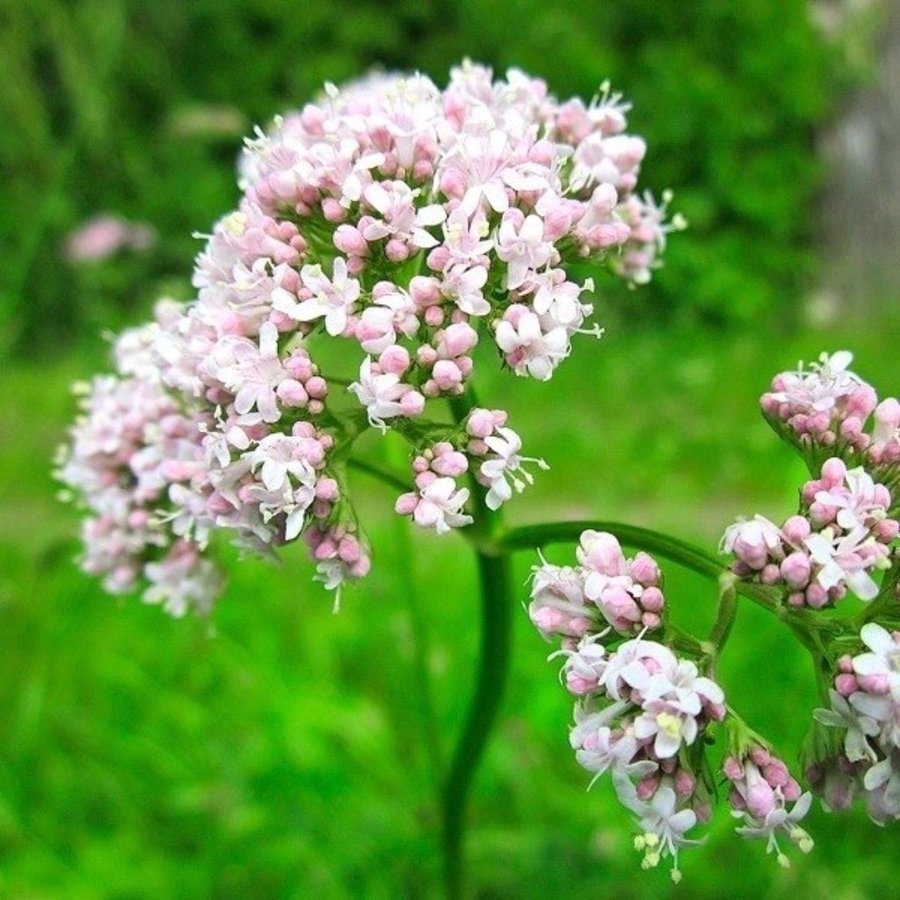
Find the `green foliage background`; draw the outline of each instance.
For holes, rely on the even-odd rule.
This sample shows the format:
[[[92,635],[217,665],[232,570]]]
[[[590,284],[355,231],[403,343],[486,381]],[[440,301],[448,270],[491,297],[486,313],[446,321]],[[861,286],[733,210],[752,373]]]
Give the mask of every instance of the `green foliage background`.
[[[787,514],[804,469],[755,416],[756,398],[774,371],[843,344],[856,348],[861,375],[894,390],[896,315],[873,329],[842,321],[823,329],[798,327],[815,268],[815,199],[821,176],[813,139],[844,79],[840,48],[826,45],[799,0],[575,2],[360,2],[9,0],[0,9],[0,355],[6,356],[0,417],[0,898],[429,898],[440,894],[434,781],[460,726],[471,686],[478,623],[473,570],[461,541],[414,534],[390,512],[392,497],[360,475],[355,484],[376,556],[374,573],[335,618],[299,552],[277,570],[256,561],[233,562],[230,589],[211,621],[174,621],[132,600],[113,601],[75,568],[77,517],[55,501],[49,458],[75,408],[66,385],[106,364],[102,330],[138,321],[161,291],[188,298],[194,238],[236,200],[233,165],[241,133],[315,94],[323,81],[355,78],[373,65],[426,71],[440,83],[461,55],[543,74],[556,94],[589,96],[607,76],[633,101],[632,127],[649,141],[643,182],[657,190],[671,185],[692,229],[672,239],[665,268],[649,288],[630,294],[609,285],[598,315],[609,333],[597,347],[585,339],[548,387],[502,376],[484,359],[486,403],[509,406],[530,450],[554,467],[509,508],[515,521],[596,515],[669,529],[710,545],[738,513]],[[590,793],[565,740],[571,710],[543,644],[521,614],[507,702],[476,785],[468,846],[474,896],[486,898],[609,897],[889,897],[894,883],[896,831],[875,829],[862,815],[811,818],[819,848],[784,873],[757,846],[736,840],[721,813],[706,846],[684,853],[685,883],[637,870],[626,816],[601,784]],[[721,674],[735,703],[789,755],[801,740],[814,698],[810,664],[776,624],[744,608]],[[65,233],[101,209],[152,223],[160,238],[153,253],[74,267],[60,257]],[[667,567],[668,591],[686,627],[706,628],[714,599],[710,587]],[[516,562],[521,583],[532,559]]]
[[[169,278],[180,291],[197,245],[190,236],[235,202],[233,162],[241,133],[314,95],[326,79],[338,82],[358,76],[373,66],[423,70],[442,84],[449,68],[465,54],[503,70],[512,64],[543,75],[557,94],[591,96],[606,77],[634,103],[632,127],[650,142],[643,182],[657,191],[671,185],[692,229],[673,244],[666,271],[640,302],[654,317],[685,313],[717,320],[745,320],[771,310],[808,289],[813,264],[814,197],[821,173],[813,153],[813,135],[842,76],[833,61],[840,57],[813,28],[805,1],[750,0],[735,5],[721,0],[539,3],[534,0],[411,2],[307,0],[302,5],[270,0],[156,0],[152,3],[121,0],[9,0],[0,12],[0,69],[4,128],[0,132],[0,232],[2,236],[0,347],[31,353],[35,347],[129,322]],[[105,208],[153,224],[162,238],[151,259],[124,260],[115,273],[67,266],[57,257],[64,235],[84,219]],[[185,124],[189,116],[211,105],[230,110],[237,127],[201,132]]]

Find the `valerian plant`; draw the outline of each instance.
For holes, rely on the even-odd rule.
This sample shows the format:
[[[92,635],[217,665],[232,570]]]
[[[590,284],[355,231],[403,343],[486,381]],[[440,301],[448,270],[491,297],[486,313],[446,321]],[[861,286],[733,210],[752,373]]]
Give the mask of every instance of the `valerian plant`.
[[[556,523],[508,528],[499,510],[548,464],[526,456],[505,412],[476,400],[474,350],[478,342],[494,344],[501,365],[517,375],[548,381],[580,335],[593,335],[594,282],[572,280],[572,263],[592,262],[637,285],[648,280],[670,232],[683,224],[636,186],[645,142],[627,132],[628,105],[605,85],[591,103],[554,100],[543,82],[513,69],[496,82],[488,69],[465,62],[442,92],[425,76],[376,76],[326,94],[247,141],[240,166],[240,207],[217,222],[195,264],[193,303],[159,302],[154,323],[121,334],[115,343],[116,372],[83,386],[82,410],[57,473],[85,510],[83,566],[114,592],[135,591],[175,615],[209,611],[224,582],[208,552],[212,535],[226,532],[243,549],[269,555],[303,539],[337,608],[343,585],[367,575],[372,554],[347,484],[347,470],[358,468],[395,490],[395,512],[440,535],[456,530],[468,538],[477,558],[482,602],[482,651],[474,698],[441,792],[448,895],[461,892],[464,815],[468,787],[497,711],[508,663],[514,593],[509,575],[512,554],[553,543],[579,539],[576,567],[535,566],[530,615],[543,635],[561,637],[565,684],[578,699],[570,740],[579,761],[597,777],[608,771],[620,799],[636,816],[645,867],[671,856],[676,879],[678,850],[711,813],[718,783],[726,783],[742,835],[762,837],[783,861],[780,835],[808,850],[813,842],[799,824],[811,801],[770,746],[728,706],[714,666],[732,627],[739,594],[777,614],[815,657],[826,709],[818,710],[807,777],[834,807],[862,792],[879,822],[900,815],[900,730],[894,729],[900,692],[894,540],[900,443],[897,400],[876,404],[874,392],[848,370],[849,353],[826,358],[811,370],[781,376],[763,402],[769,420],[816,466],[796,514],[780,528],[760,517],[730,527],[721,547],[735,558],[731,567],[676,538],[618,523]],[[718,614],[711,634],[701,640],[671,625],[661,571],[647,550],[709,576],[719,584]],[[409,470],[387,467],[360,448],[360,437],[369,432],[397,433],[409,446]],[[818,618],[815,610],[838,602],[848,590],[871,602],[863,621]],[[351,359],[355,374],[344,380],[327,368]],[[622,544],[641,550],[627,559]],[[874,410],[874,432],[863,427]]]

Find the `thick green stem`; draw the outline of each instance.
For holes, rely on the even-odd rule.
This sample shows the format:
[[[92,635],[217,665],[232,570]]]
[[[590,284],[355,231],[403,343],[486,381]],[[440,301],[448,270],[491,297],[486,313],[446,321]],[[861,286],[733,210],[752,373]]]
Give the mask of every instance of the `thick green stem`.
[[[412,666],[416,687],[413,691],[419,720],[420,734],[428,767],[429,779],[436,795],[440,792],[443,775],[443,759],[438,722],[435,712],[429,667],[429,654],[430,638],[427,620],[422,606],[423,602],[416,582],[415,559],[408,522],[395,515],[393,525],[394,551],[397,555],[397,573],[405,598],[411,628],[412,644]]]
[[[477,675],[472,699],[461,735],[455,748],[442,796],[443,842],[447,897],[454,900],[462,895],[464,883],[464,844],[466,808],[470,787],[499,709],[507,677],[511,648],[513,598],[510,551],[500,548],[503,531],[502,515],[486,506],[486,490],[469,471],[469,479],[476,522],[464,533],[475,550],[478,570],[482,626]],[[450,406],[455,422],[461,423],[472,408],[479,404],[470,385],[464,396],[451,399]]]
[[[453,900],[461,896],[463,888],[463,860],[466,804],[471,783],[499,709],[506,680],[511,648],[512,601],[510,562],[508,555],[493,556],[477,550],[477,559],[481,599],[482,628],[477,678],[474,694],[460,740],[456,746],[443,793],[443,835],[447,896]]]

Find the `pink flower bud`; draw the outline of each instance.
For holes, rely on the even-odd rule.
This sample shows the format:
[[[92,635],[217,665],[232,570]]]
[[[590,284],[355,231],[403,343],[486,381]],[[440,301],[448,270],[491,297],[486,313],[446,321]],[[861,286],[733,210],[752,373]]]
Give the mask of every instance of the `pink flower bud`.
[[[369,250],[368,245],[360,232],[356,227],[344,224],[339,226],[335,231],[333,238],[333,242],[336,248],[343,253],[353,256],[361,257],[367,255]]]
[[[451,451],[436,457],[432,464],[433,471],[442,476],[457,477],[467,471],[468,467],[468,461],[465,455],[457,451]]]
[[[333,502],[337,500],[340,495],[339,486],[336,480],[326,477],[324,478],[319,478],[315,486],[315,494],[317,499]]]
[[[492,413],[485,409],[475,408],[470,413],[466,421],[466,430],[468,434],[476,438],[485,439],[493,433],[495,426],[494,417]]]
[[[844,482],[847,472],[846,466],[840,458],[832,457],[823,464],[821,472],[821,478],[824,484],[829,488],[841,486]]]
[[[662,611],[664,604],[664,596],[661,590],[656,587],[648,587],[643,592],[640,599],[640,605],[649,612],[658,613]]]
[[[404,417],[415,417],[423,412],[425,405],[425,397],[417,391],[411,390],[404,394],[400,401],[401,412]]]
[[[751,780],[748,777],[748,786],[745,799],[749,813],[760,819],[764,819],[776,808],[777,802],[773,789],[763,778],[758,777]]]
[[[605,532],[585,531],[581,536],[581,557],[583,564],[603,574],[611,576],[618,575],[625,564],[625,558],[618,541],[613,535]]]
[[[787,556],[781,563],[780,572],[788,586],[794,590],[803,588],[808,584],[811,570],[811,562],[809,556],[800,550]]]
[[[304,406],[308,402],[309,396],[301,383],[293,379],[287,379],[279,384],[276,390],[276,394],[283,404],[288,407],[295,408]]]
[[[612,586],[603,591],[599,599],[599,604],[604,615],[619,631],[628,628],[629,624],[638,622],[640,618],[640,611],[634,599],[627,591],[620,587]]]
[[[782,787],[790,782],[791,776],[786,766],[782,760],[776,758],[772,758],[769,763],[762,768],[762,774],[771,787]]]
[[[430,251],[426,259],[427,265],[434,271],[442,271],[448,266],[451,256],[449,248],[443,245],[439,245]]]
[[[654,559],[645,552],[641,551],[636,554],[631,564],[631,573],[633,578],[639,583],[644,586],[657,585],[660,579],[660,570]],[[642,598],[642,604],[647,608],[646,604]]]
[[[759,745],[754,745],[749,752],[749,757],[756,766],[764,766],[770,763],[772,758],[770,752],[765,748]]]
[[[330,197],[327,197],[322,200],[321,206],[323,214],[326,220],[332,223],[338,223],[343,221],[346,217],[347,213],[338,200]]]
[[[410,249],[406,244],[399,240],[395,239],[390,239],[385,246],[385,254],[393,263],[402,263],[410,256]]]
[[[440,359],[435,364],[432,371],[432,376],[435,382],[443,392],[451,390],[462,381],[462,374],[458,368],[452,360]]]
[[[437,352],[434,348],[428,345],[422,345],[417,349],[416,354],[417,358],[420,364],[427,367],[434,365],[438,357]]]
[[[423,308],[442,302],[442,296],[440,287],[440,283],[436,278],[420,275],[412,278],[409,284],[409,294],[418,307]]]
[[[326,380],[320,376],[313,376],[305,382],[305,388],[310,397],[319,400],[323,399],[327,394],[328,390]]]
[[[637,798],[645,802],[651,799],[659,787],[660,783],[660,776],[654,772],[645,776],[639,780],[636,786]]]
[[[810,535],[811,531],[811,527],[809,521],[805,518],[799,515],[795,515],[786,520],[782,527],[782,533],[789,543],[796,546],[802,545],[804,539]]]
[[[399,375],[403,375],[409,368],[411,363],[408,351],[403,347],[399,345],[392,345],[383,351],[380,355],[378,359],[379,364],[384,372]]]
[[[360,556],[360,545],[356,538],[352,534],[342,538],[338,545],[338,554],[339,558],[346,562],[351,563],[355,562]]]
[[[696,780],[692,774],[684,769],[679,769],[675,775],[674,782],[674,789],[679,795],[685,797],[689,796],[694,792],[696,785]]]
[[[835,688],[840,695],[846,698],[858,690],[858,684],[856,676],[851,674],[839,674],[835,680]]]
[[[827,590],[817,583],[813,583],[807,587],[805,593],[807,605],[816,608],[821,608],[829,602],[829,595]]]

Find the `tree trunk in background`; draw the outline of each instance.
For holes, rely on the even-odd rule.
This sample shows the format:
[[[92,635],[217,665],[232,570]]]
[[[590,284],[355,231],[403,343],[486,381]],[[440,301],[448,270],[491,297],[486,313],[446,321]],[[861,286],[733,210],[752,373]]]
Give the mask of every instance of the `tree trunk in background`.
[[[874,77],[849,97],[843,112],[823,136],[822,150],[828,169],[823,205],[824,277],[824,305],[846,310],[890,303],[900,295],[900,0],[883,0],[881,14],[883,23],[872,48]]]

